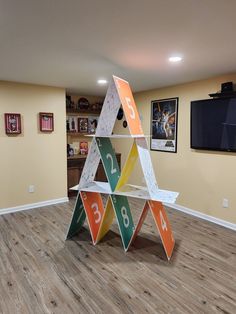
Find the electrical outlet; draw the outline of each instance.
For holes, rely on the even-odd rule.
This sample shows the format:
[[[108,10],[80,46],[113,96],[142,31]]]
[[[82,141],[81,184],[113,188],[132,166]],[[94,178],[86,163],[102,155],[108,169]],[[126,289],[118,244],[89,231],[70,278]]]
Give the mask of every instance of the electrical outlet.
[[[34,193],[35,189],[34,185],[29,185],[28,190],[29,193]]]
[[[225,198],[223,198],[222,205],[224,208],[228,208],[229,206],[229,200]]]

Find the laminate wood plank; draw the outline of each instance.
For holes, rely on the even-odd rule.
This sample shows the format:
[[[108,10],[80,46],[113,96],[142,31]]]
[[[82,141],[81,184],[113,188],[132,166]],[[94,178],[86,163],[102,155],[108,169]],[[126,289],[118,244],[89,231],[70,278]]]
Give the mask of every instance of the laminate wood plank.
[[[51,313],[175,313],[236,313],[236,232],[227,229],[171,209],[166,208],[176,241],[174,252],[171,260],[167,261],[163,247],[152,217],[149,213],[140,233],[129,252],[124,252],[116,222],[112,224],[112,229],[98,245],[93,246],[86,223],[80,234],[65,242],[65,236],[70,220],[75,199],[71,199],[69,203],[61,204],[0,216],[0,313],[6,314]],[[134,216],[134,221],[137,221],[143,202],[139,200],[130,199],[131,210]]]

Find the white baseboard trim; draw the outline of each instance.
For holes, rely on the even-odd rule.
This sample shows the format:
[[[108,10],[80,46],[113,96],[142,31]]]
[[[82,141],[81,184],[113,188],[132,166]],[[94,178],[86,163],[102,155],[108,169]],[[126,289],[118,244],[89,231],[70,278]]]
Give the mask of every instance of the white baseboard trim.
[[[53,205],[61,203],[64,203],[69,201],[68,197],[64,197],[64,198],[55,199],[46,201],[39,202],[37,203],[27,204],[19,206],[14,207],[4,208],[0,209],[0,215],[1,215],[18,212],[20,211],[29,210],[35,208],[43,207],[46,206]]]
[[[229,222],[212,216],[196,211],[180,205],[174,204],[165,204],[166,206],[180,211],[185,213],[199,218],[214,223],[232,230],[236,231],[236,224],[232,223]]]

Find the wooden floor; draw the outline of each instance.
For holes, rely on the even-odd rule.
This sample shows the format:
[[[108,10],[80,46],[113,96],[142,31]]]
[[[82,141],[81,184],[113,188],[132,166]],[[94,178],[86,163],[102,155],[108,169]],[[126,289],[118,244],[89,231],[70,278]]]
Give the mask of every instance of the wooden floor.
[[[176,245],[172,259],[168,263],[151,216],[149,214],[134,247],[128,253],[124,253],[116,223],[112,226],[112,230],[101,243],[94,247],[91,242],[90,234],[85,226],[81,234],[68,241],[64,241],[65,235],[71,216],[74,200],[67,204],[63,204],[11,214],[0,216],[0,313],[8,314],[23,313],[21,314],[56,313],[68,314],[73,313],[195,313],[236,313],[236,232],[203,221],[173,210],[167,210],[176,241]],[[133,202],[134,213],[139,214],[139,201]]]

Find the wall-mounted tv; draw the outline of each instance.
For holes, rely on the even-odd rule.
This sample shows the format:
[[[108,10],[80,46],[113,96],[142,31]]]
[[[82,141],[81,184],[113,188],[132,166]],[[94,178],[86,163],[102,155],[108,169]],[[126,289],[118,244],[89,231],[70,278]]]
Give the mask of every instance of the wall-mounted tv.
[[[219,98],[202,100],[192,101],[191,104],[191,148],[198,149],[214,150],[223,151],[229,151],[236,152],[236,97],[232,98]]]

